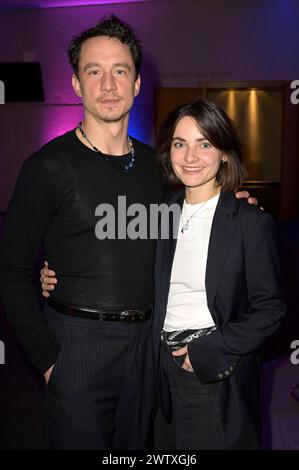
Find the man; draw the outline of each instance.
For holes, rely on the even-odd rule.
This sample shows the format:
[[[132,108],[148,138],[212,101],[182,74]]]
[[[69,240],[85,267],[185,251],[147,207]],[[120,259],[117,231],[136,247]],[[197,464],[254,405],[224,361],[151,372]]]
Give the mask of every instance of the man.
[[[130,26],[111,15],[73,40],[68,51],[73,70],[72,85],[77,96],[81,97],[84,109],[84,120],[77,128],[51,141],[24,162],[9,208],[1,248],[1,294],[8,317],[31,361],[44,375],[47,387],[48,444],[51,449],[143,449],[147,447],[153,416],[154,383],[150,333],[153,298],[153,270],[155,241],[149,238],[133,240],[125,236],[100,240],[95,235],[97,206],[103,202],[117,208],[118,195],[126,196],[127,206],[138,202],[148,210],[151,204],[159,204],[163,197],[161,179],[157,171],[153,150],[137,140],[128,138],[129,112],[140,87],[141,46]],[[43,243],[49,266],[54,269],[59,281],[54,293],[42,312],[32,284],[33,262],[39,247]]]

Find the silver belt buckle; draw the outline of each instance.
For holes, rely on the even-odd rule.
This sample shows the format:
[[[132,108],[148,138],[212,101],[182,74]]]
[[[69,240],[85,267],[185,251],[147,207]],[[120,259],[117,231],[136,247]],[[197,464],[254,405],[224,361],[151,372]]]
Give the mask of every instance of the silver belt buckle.
[[[139,310],[126,310],[121,312],[120,317],[121,321],[142,321],[146,312]]]

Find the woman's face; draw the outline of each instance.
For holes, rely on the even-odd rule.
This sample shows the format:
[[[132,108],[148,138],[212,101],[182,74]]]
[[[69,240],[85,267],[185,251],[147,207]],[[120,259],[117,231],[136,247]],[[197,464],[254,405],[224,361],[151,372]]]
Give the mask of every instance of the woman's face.
[[[200,128],[194,119],[190,117],[184,117],[178,123],[175,129],[171,145],[170,154],[172,167],[174,172],[180,181],[186,186],[192,188],[209,187],[214,188],[216,184],[216,176],[222,159],[223,160],[228,160],[222,151],[214,147],[203,135]]]

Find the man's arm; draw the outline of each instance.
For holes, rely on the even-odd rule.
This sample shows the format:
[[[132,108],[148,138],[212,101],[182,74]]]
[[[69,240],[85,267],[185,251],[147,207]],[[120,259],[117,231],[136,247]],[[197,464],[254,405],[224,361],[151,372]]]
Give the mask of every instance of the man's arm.
[[[43,269],[40,272],[41,275],[40,280],[42,288],[42,295],[46,298],[50,298],[50,292],[54,290],[56,285],[58,281],[55,275],[55,271],[49,269],[47,261],[45,260]],[[238,199],[247,199],[249,204],[257,206],[258,204],[258,199],[254,197],[250,197],[250,194],[246,191],[237,191],[235,194]]]
[[[247,201],[249,204],[257,206],[258,204],[258,199],[254,197],[250,197],[250,195],[248,191],[237,191],[235,194],[238,199],[247,199]],[[261,208],[262,210],[264,209],[262,208]]]
[[[43,374],[55,363],[59,350],[59,345],[55,337],[50,333],[41,309],[39,298],[36,294],[33,282],[34,274],[34,262],[47,230],[56,207],[56,198],[55,185],[58,180],[52,177],[53,165],[49,165],[44,160],[44,155],[34,155],[24,162],[17,181],[16,187],[7,212],[3,234],[0,247],[0,292],[7,316],[14,329],[19,340],[27,353],[30,360]]]
[[[50,297],[50,291],[54,290],[55,286],[58,282],[56,276],[55,278],[56,272],[50,269],[49,270],[48,262],[44,260],[44,265],[43,269],[41,269],[40,273],[41,275],[40,280],[42,287],[42,295],[46,298]]]

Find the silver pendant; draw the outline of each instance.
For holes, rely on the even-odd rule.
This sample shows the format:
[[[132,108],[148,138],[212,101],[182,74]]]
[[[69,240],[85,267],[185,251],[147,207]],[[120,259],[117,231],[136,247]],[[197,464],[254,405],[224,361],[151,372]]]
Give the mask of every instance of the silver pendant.
[[[189,221],[185,223],[181,229],[181,230],[182,235],[187,229],[188,231],[189,225]]]

